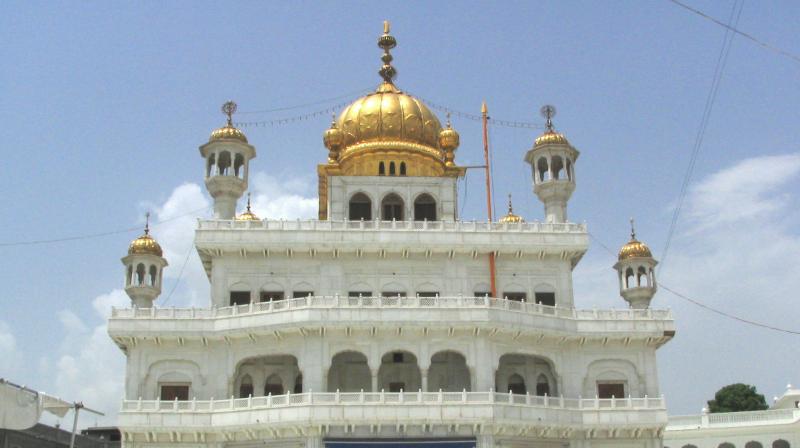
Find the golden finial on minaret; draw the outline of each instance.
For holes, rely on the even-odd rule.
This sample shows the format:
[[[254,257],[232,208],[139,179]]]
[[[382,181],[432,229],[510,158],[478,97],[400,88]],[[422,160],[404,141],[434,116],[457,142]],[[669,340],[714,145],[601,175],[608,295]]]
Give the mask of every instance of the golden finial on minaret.
[[[508,210],[507,215],[500,218],[499,223],[520,223],[525,221],[521,216],[513,214],[512,196],[509,192],[508,197]]]
[[[240,215],[236,216],[234,220],[241,221],[259,221],[260,219],[256,214],[252,212],[251,207],[251,195],[249,191],[247,195],[247,200],[246,211]]]
[[[396,46],[396,40],[393,36],[389,34],[390,30],[390,24],[387,19],[384,23],[384,30],[383,35],[380,36],[378,40],[378,46],[385,51],[381,59],[383,64],[379,72],[385,83],[393,84],[393,81],[397,74],[396,69],[390,64],[393,59],[389,51]]]
[[[150,212],[146,212],[146,222],[144,230],[144,234],[147,235],[149,235],[149,222]]]
[[[227,125],[232,127],[232,115],[237,111],[237,104],[233,100],[229,100],[223,104],[221,109],[223,113],[227,116]]]
[[[546,118],[546,130],[550,132],[554,132],[553,124],[552,119],[556,114],[556,108],[551,105],[544,105],[540,110],[541,115]]]
[[[509,192],[508,197],[508,212],[509,214],[513,214],[512,197],[512,196]]]
[[[631,239],[632,241],[636,239],[635,232],[634,219],[632,216],[629,220],[631,228]]]

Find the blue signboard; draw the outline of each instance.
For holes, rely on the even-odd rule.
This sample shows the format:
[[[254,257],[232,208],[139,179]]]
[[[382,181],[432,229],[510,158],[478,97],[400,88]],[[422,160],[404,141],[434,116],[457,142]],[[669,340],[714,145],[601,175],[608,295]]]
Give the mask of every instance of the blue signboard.
[[[466,438],[464,439],[409,439],[405,440],[391,439],[364,439],[328,440],[324,441],[326,448],[476,448],[476,439],[472,438]]]

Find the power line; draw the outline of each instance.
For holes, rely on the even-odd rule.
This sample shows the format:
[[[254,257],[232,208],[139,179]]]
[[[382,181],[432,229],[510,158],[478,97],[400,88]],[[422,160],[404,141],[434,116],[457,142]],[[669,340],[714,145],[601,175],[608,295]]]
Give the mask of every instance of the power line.
[[[345,98],[351,98],[355,96],[359,96],[367,93],[372,90],[367,88],[363,88],[346,94],[345,94],[308,103],[290,106],[268,109],[250,111],[236,112],[239,114],[259,114],[276,112],[296,109],[323,104],[327,104],[327,103]]]
[[[0,242],[0,247],[26,246],[56,243],[90,239],[136,231],[142,229],[141,225],[133,227],[111,231],[87,234],[51,239],[32,240],[12,242]],[[193,210],[181,215],[155,222],[151,227],[156,227],[164,223],[203,211],[211,209],[211,206]]]
[[[734,34],[726,29],[722,47],[718,55],[711,84],[693,146],[688,166],[682,182],[676,206],[671,219],[664,248],[662,252],[660,269],[663,273],[671,244],[684,203],[704,138],[716,98],[732,44]],[[731,11],[731,15],[729,19],[734,25],[738,23],[743,8],[744,0],[739,3],[735,1]]]
[[[791,59],[796,62],[800,62],[800,56],[794,54],[764,42],[753,36],[719,20],[685,4],[677,0],[668,0],[671,2],[683,8],[733,32],[755,43],[763,48]]]
[[[791,334],[800,335],[800,331],[791,330],[778,327],[743,318],[707,305],[695,299],[693,299],[684,294],[678,292],[669,287],[661,282],[658,282],[658,286],[666,290],[676,296],[704,309],[734,320],[747,324],[775,331]],[[614,257],[617,255],[606,245],[590,232],[588,231],[589,237]]]
[[[171,289],[163,302],[160,306],[164,307],[169,300],[176,289],[181,280],[186,266],[188,262],[190,256],[194,247],[194,244],[190,244],[189,249],[184,259],[177,278]]]

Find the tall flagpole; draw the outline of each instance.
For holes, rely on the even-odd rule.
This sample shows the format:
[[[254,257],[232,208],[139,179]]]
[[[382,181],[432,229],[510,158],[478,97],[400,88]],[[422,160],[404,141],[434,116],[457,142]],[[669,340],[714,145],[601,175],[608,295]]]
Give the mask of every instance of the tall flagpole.
[[[488,136],[488,110],[485,100],[482,104],[481,112],[483,127],[483,140],[485,164],[486,176],[487,209],[489,225],[493,222],[492,209],[491,173],[489,153]],[[497,297],[496,282],[496,276],[495,255],[493,250],[489,254],[490,286],[492,299]]]

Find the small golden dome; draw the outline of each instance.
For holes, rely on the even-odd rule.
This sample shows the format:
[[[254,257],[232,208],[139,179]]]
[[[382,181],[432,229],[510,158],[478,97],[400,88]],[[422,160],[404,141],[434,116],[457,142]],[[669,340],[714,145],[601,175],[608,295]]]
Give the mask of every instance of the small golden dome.
[[[633,219],[631,219],[631,240],[622,247],[619,252],[618,259],[620,261],[631,258],[652,258],[652,254],[648,246],[636,239],[635,232],[633,225]]]
[[[439,134],[439,144],[442,150],[451,151],[457,149],[460,143],[460,137],[457,131],[452,129],[448,113],[448,118],[446,128],[442,130]]]
[[[569,144],[569,143],[565,136],[550,129],[548,129],[541,135],[535,139],[535,147],[541,146],[547,144]]]
[[[344,141],[344,135],[342,131],[337,126],[336,122],[334,117],[334,121],[331,123],[331,127],[324,132],[323,137],[323,142],[326,148],[332,151],[338,151],[341,147]]]
[[[227,117],[227,121],[226,125],[213,131],[210,136],[209,141],[210,142],[227,139],[235,139],[247,143],[248,141],[243,132],[239,129],[233,126],[232,121],[232,116],[237,109],[236,103],[232,101],[228,101],[222,105],[222,111]]]
[[[149,214],[148,212],[144,234],[131,242],[128,251],[128,255],[153,255],[161,257],[163,253],[162,249],[156,240],[149,235]]]
[[[246,211],[239,215],[235,217],[235,220],[240,221],[260,221],[261,219],[251,211],[250,193],[248,191],[248,197],[247,202]]]
[[[499,219],[499,223],[519,223],[524,222],[524,219],[520,216],[513,213],[512,201],[511,200],[511,196],[509,193],[508,200],[508,210],[507,214]]]

